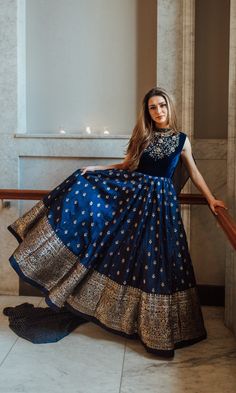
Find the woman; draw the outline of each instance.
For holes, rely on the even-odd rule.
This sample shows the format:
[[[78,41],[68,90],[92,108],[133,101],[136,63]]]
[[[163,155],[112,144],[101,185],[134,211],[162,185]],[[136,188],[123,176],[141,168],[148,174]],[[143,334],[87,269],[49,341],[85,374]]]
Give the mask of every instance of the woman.
[[[184,163],[193,182],[206,198],[215,215],[217,206],[225,207],[224,203],[214,198],[198,170],[192,157],[190,143],[185,133],[177,130],[175,111],[171,99],[162,88],[154,88],[145,95],[140,115],[128,145],[127,153],[122,163],[105,166],[91,166],[78,170],[74,173],[21,218],[8,228],[21,243],[10,259],[13,268],[27,281],[44,291],[48,305],[59,309],[65,307],[75,314],[92,321],[113,332],[132,338],[138,337],[149,352],[168,357],[173,357],[175,348],[192,344],[207,337],[201,312],[193,269],[173,181],[176,171],[181,159]]]

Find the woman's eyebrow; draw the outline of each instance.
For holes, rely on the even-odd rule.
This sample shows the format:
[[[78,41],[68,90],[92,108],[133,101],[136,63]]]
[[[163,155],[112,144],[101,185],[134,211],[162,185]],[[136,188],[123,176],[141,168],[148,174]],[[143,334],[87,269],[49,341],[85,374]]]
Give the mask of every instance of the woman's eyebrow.
[[[165,101],[161,101],[163,102],[159,102],[156,106],[156,104],[151,104],[150,103],[149,108],[154,107],[156,107],[158,105],[165,104]]]

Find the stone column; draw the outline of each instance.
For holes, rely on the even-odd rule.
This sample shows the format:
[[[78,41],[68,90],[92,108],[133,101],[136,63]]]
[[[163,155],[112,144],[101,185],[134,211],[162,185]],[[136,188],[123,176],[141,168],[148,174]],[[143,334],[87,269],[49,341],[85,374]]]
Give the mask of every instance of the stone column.
[[[228,205],[230,213],[236,218],[236,0],[231,0],[230,9],[230,40],[229,63],[229,96],[228,119],[228,143],[227,166],[227,177],[228,199]],[[230,245],[228,245],[226,255],[226,265],[225,286],[226,290],[225,307],[225,324],[236,333],[236,254]]]
[[[171,95],[174,99],[176,108],[179,128],[188,134],[189,140],[193,140],[194,89],[194,41],[195,19],[195,0],[158,0],[157,13],[157,85],[165,88]],[[190,241],[190,209],[187,205],[181,208],[184,223],[188,238]],[[183,191],[190,192],[190,184],[187,184]]]

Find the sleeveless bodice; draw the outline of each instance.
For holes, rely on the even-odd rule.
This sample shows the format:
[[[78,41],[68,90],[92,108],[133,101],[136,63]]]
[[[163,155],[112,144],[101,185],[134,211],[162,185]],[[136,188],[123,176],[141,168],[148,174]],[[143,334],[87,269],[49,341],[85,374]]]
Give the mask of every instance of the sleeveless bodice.
[[[182,150],[186,139],[186,134],[182,132],[172,133],[157,132],[154,132],[152,140],[148,146],[144,150],[141,156],[139,164],[136,170],[138,172],[154,176],[156,176],[172,178],[173,175],[178,163],[180,156]]]

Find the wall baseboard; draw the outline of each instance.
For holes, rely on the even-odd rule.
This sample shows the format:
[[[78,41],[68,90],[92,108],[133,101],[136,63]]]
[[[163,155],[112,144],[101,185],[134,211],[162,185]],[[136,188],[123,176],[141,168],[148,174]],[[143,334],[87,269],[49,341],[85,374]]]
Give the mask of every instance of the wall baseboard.
[[[44,297],[44,295],[40,290],[33,286],[29,284],[20,278],[19,281],[19,295],[22,296],[31,296]]]
[[[225,288],[224,286],[212,285],[197,285],[198,290],[199,294],[200,300],[201,305],[214,306],[223,306],[224,308],[225,302]]]

